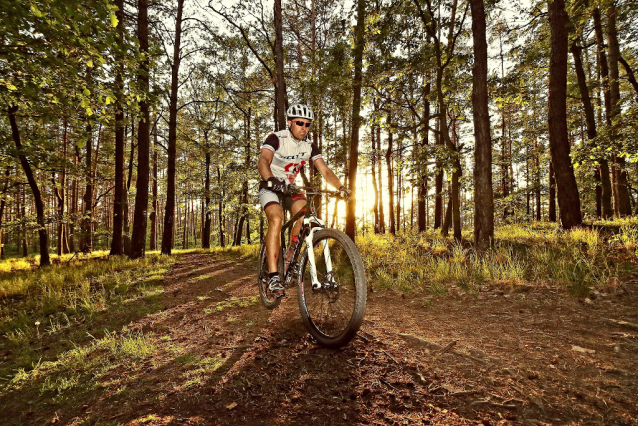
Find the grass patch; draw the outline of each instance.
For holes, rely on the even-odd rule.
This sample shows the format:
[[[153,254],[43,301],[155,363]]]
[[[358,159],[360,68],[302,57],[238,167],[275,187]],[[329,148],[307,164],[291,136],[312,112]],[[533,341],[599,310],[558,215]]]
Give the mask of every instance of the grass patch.
[[[215,309],[216,312],[222,312],[227,309],[247,307],[258,303],[258,296],[249,296],[245,297],[232,297],[216,304]]]
[[[586,295],[594,287],[605,287],[617,282],[620,273],[618,257],[623,255],[627,261],[633,262],[637,261],[638,245],[638,227],[628,224],[619,227],[619,231],[610,237],[595,229],[582,228],[566,231],[558,229],[555,224],[536,223],[525,225],[506,225],[496,228],[494,249],[478,254],[468,243],[460,244],[431,230],[420,234],[404,234],[396,236],[368,234],[357,239],[357,243],[373,286],[378,289],[396,289],[404,292],[427,291],[434,295],[446,294],[450,286],[456,286],[473,293],[488,282],[509,286],[542,284],[562,287],[578,296]],[[466,231],[464,237],[471,238],[471,234]]]

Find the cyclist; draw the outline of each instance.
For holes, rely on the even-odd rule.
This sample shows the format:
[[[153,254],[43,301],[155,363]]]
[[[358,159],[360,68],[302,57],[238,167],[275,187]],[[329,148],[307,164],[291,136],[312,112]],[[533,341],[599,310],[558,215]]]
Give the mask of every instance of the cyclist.
[[[309,106],[302,104],[294,104],[287,109],[288,128],[277,132],[270,133],[265,139],[261,146],[261,151],[258,163],[258,170],[261,176],[259,195],[260,202],[268,221],[268,228],[265,241],[269,272],[268,291],[277,297],[284,297],[284,288],[277,271],[278,255],[281,249],[280,234],[283,223],[283,207],[293,215],[300,211],[306,203],[306,197],[302,194],[288,194],[287,185],[294,182],[301,168],[311,160],[327,182],[332,186],[339,189],[345,196],[350,193],[324,161],[320,149],[308,139],[308,133],[315,115]],[[303,217],[295,223],[291,231],[291,240],[296,243],[301,226]]]

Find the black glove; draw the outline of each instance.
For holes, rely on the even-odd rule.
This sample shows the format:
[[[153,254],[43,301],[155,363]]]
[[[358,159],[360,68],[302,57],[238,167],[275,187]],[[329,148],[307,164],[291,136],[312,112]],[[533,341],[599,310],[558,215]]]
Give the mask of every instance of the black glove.
[[[350,190],[346,187],[342,185],[339,189],[340,194],[339,194],[342,198],[346,199],[350,198],[352,191]]]
[[[273,176],[267,179],[267,186],[270,190],[284,194],[288,193],[287,192],[287,187],[286,182],[279,179]]]

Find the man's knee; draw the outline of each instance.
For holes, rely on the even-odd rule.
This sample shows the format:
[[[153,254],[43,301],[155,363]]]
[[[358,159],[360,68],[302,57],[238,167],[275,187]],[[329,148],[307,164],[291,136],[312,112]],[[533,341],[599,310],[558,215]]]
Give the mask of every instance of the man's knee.
[[[268,222],[269,227],[281,228],[283,221],[283,212],[280,207],[276,206],[272,206],[266,210],[266,214]]]

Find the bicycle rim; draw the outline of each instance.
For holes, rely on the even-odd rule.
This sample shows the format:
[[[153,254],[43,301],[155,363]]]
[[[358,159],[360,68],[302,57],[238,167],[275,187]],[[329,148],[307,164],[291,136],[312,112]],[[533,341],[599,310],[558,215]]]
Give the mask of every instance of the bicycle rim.
[[[273,309],[280,305],[281,299],[275,297],[267,292],[268,282],[268,262],[267,260],[265,247],[263,244],[260,249],[258,276],[258,286],[259,294],[262,304],[268,309]],[[280,274],[282,268],[280,268]]]
[[[318,290],[313,288],[307,251],[303,260],[302,279],[299,284],[298,297],[301,315],[312,336],[321,344],[328,347],[339,347],[349,342],[357,332],[363,319],[366,301],[366,287],[363,263],[354,243],[342,232],[330,228],[315,232],[312,250],[314,254],[317,277],[323,288]],[[330,251],[325,251],[325,244]]]

